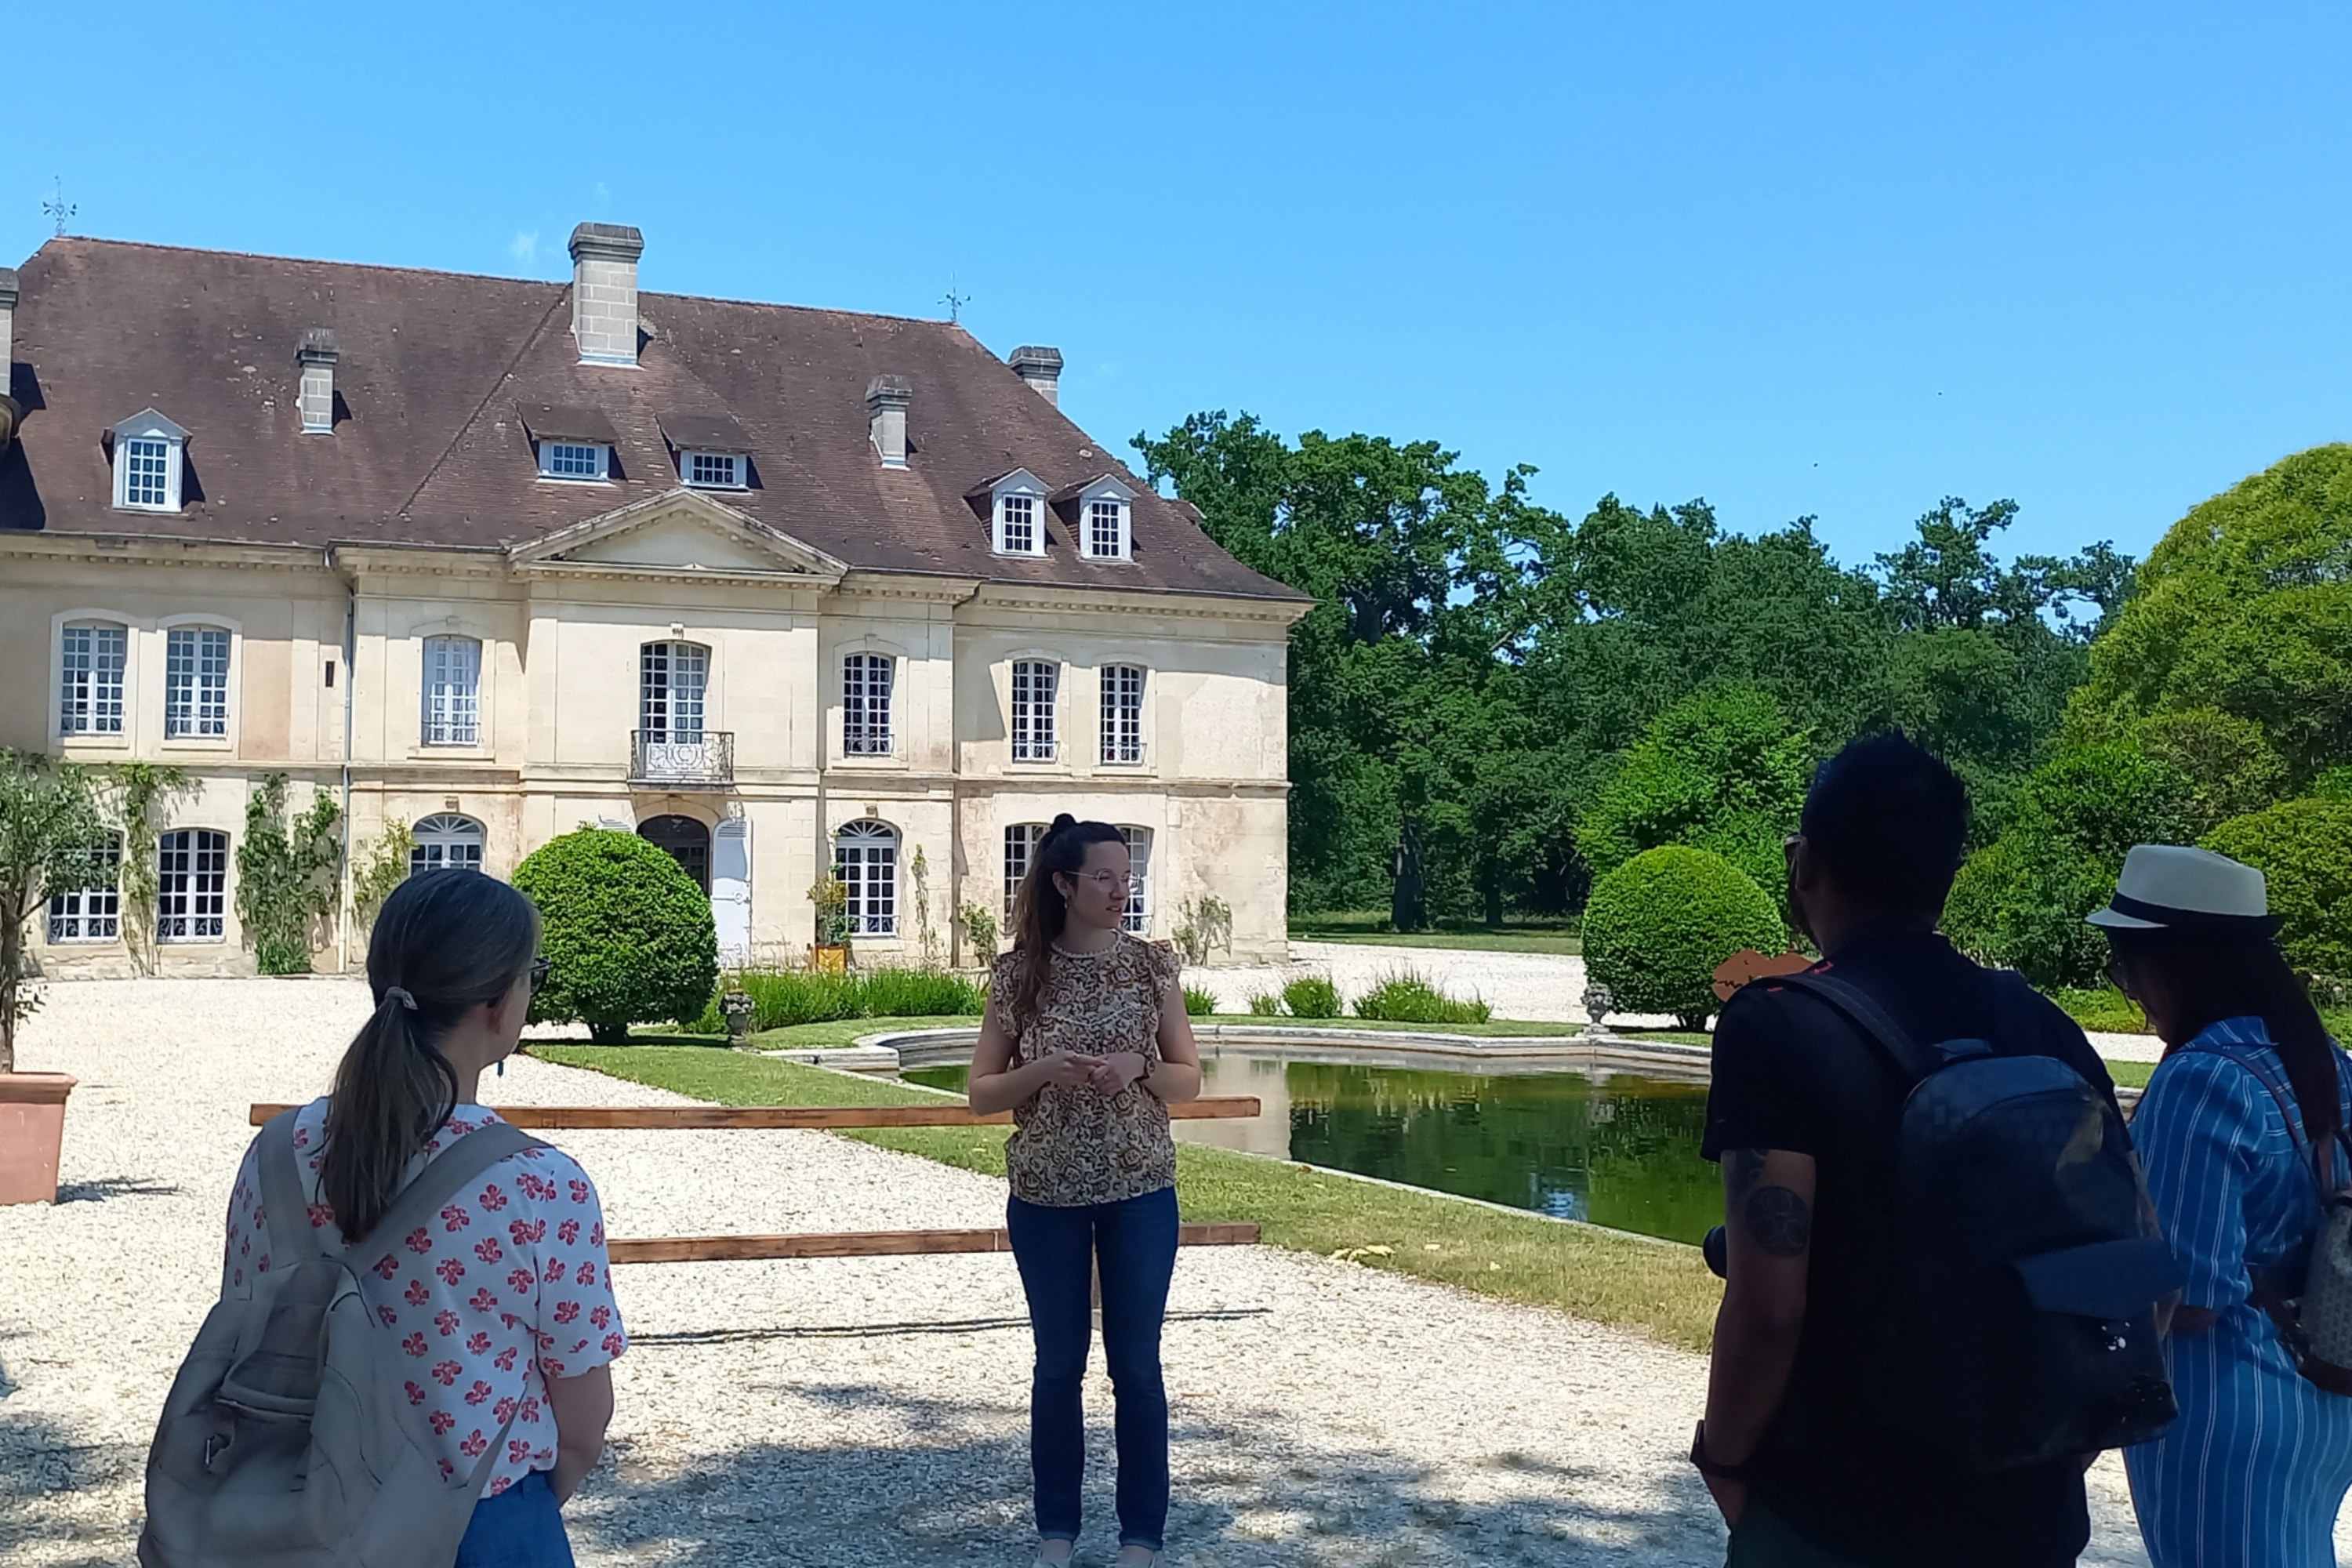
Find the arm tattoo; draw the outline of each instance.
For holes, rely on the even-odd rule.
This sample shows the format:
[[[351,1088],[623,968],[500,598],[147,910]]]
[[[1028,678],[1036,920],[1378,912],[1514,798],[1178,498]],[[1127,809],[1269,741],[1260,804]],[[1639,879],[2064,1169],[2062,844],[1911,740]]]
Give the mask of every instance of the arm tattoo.
[[[1760,1149],[1734,1149],[1727,1152],[1725,1164],[1727,1184],[1729,1209],[1736,1211],[1761,1177],[1765,1166],[1767,1151]]]
[[[1809,1249],[1811,1221],[1809,1205],[1794,1192],[1780,1186],[1765,1186],[1755,1191],[1748,1202],[1744,1219],[1748,1238],[1766,1255],[1784,1258],[1802,1256]]]

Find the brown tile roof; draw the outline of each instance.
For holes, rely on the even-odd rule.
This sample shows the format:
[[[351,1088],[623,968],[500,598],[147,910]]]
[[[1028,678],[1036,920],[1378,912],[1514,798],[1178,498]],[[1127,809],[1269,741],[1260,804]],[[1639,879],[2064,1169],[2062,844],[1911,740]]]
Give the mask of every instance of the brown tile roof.
[[[0,528],[320,545],[336,541],[508,546],[628,505],[681,482],[665,430],[716,420],[739,427],[751,455],[754,489],[728,494],[728,504],[856,567],[1060,584],[1297,599],[1297,593],[1241,565],[1205,537],[1192,509],[1160,499],[959,326],[943,322],[641,292],[639,369],[579,365],[572,342],[570,285],[63,237],[46,244],[23,268],[14,329],[13,393],[27,411],[20,440],[0,458]],[[978,479],[1026,467],[1051,488],[1113,471],[1135,486],[1133,563],[1082,562],[1063,531],[1042,560],[1000,558],[963,495]],[[190,429],[182,514],[116,511],[103,434],[150,405]],[[543,420],[551,434],[596,435],[569,426],[598,420],[614,434],[614,481],[603,487],[540,481],[528,430]],[[300,433],[296,346],[311,327],[331,328],[339,349],[333,434]],[[870,444],[865,389],[883,374],[911,383],[908,468],[885,470]]]

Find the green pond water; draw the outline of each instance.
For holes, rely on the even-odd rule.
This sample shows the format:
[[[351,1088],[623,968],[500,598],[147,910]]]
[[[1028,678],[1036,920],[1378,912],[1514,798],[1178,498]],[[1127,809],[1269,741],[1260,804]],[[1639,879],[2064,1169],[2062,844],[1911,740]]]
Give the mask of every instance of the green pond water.
[[[1179,1139],[1318,1164],[1560,1216],[1694,1243],[1721,1218],[1721,1187],[1716,1168],[1699,1157],[1706,1086],[1616,1074],[1600,1079],[1570,1072],[1459,1072],[1352,1065],[1230,1050],[1204,1057],[1205,1094],[1259,1096],[1265,1111],[1257,1120],[1179,1121]],[[959,1065],[908,1069],[908,1081],[961,1091],[968,1069]]]

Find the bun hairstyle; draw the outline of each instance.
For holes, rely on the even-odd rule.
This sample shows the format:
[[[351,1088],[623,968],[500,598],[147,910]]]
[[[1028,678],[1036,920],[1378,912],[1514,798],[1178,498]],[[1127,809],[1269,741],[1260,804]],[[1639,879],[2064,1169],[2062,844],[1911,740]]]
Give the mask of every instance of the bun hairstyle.
[[[1032,852],[1029,867],[1017,893],[1012,923],[1015,962],[1015,977],[1008,1009],[1008,1023],[1017,1031],[1024,1020],[1034,1016],[1049,971],[1055,940],[1060,936],[1067,921],[1066,898],[1054,880],[1057,875],[1077,876],[1091,847],[1099,843],[1126,843],[1118,827],[1100,821],[1079,821],[1068,814],[1058,815]]]
[[[413,875],[386,899],[373,927],[366,967],[377,1008],[348,1046],[331,1090],[320,1190],[347,1241],[359,1241],[380,1220],[404,1186],[408,1166],[446,1123],[456,1104],[458,1077],[438,1044],[473,1007],[502,998],[529,972],[539,945],[540,916],[529,900],[506,883],[470,870],[436,870]]]

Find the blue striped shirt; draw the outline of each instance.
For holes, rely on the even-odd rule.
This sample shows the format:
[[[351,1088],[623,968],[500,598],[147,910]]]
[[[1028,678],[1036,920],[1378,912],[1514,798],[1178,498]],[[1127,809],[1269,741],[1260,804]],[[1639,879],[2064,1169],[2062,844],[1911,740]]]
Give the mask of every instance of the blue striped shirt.
[[[2308,1156],[2298,1151],[2299,1119],[2281,1061],[2260,1018],[2218,1022],[2156,1068],[2133,1122],[2134,1135],[2164,1229],[2187,1275],[2184,1303],[2220,1314],[2210,1331],[2171,1337],[2167,1352],[2181,1417],[2163,1437],[2126,1451],[2132,1490],[2153,1568],[2333,1568],[2332,1525],[2352,1479],[2352,1400],[2325,1393],[2300,1375],[2272,1320],[2250,1300],[2253,1271],[2275,1269],[2298,1283],[2320,1215],[2318,1186]],[[2285,1097],[2285,1104],[2246,1066],[2206,1046],[2250,1047]],[[2347,1063],[2337,1053],[2339,1092]]]

